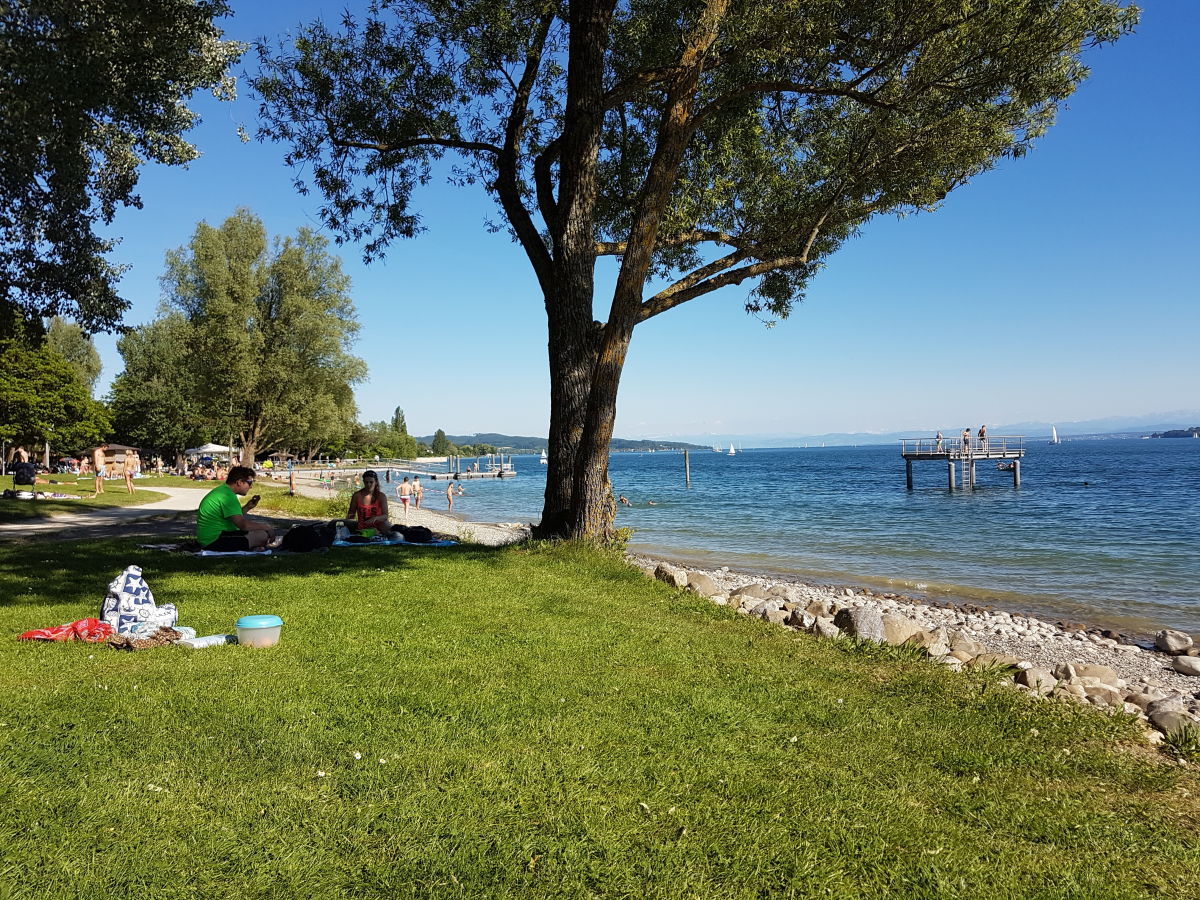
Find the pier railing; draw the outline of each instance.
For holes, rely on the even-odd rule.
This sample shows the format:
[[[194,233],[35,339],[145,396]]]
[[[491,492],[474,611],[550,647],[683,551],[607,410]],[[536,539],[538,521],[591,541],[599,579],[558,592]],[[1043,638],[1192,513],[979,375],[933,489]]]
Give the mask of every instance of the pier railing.
[[[968,440],[964,441],[961,436],[939,439],[935,437],[907,438],[900,441],[902,455],[906,457],[925,456],[933,458],[951,457],[956,458],[974,455],[1024,454],[1025,435],[1002,435],[988,436],[981,441],[975,434]]]

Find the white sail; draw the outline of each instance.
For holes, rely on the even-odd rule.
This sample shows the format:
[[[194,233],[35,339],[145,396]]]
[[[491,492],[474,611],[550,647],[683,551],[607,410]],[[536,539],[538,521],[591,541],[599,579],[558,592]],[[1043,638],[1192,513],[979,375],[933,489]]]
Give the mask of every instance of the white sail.
[[[1052,426],[1051,433],[1051,437],[1050,444],[1056,444],[1060,443],[1055,426]]]
[[[729,447],[728,455],[732,456],[736,454],[735,448],[733,443],[731,441],[730,449]]]
[[[548,465],[548,459],[546,450],[542,449],[540,456],[540,463],[543,465]]]

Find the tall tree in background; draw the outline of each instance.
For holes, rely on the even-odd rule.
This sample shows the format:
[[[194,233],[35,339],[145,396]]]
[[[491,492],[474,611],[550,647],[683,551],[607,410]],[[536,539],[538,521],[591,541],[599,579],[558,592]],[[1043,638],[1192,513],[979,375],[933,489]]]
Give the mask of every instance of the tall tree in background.
[[[444,430],[439,428],[436,431],[433,437],[431,447],[432,453],[436,456],[446,456],[452,454],[454,450],[453,446],[448,439]]]
[[[348,280],[337,258],[327,253],[327,241],[306,228],[271,245],[261,220],[243,208],[217,228],[199,223],[188,246],[167,253],[167,271],[162,280],[169,308],[180,311],[191,328],[190,370],[193,390],[216,437],[234,436],[248,459],[263,451],[290,445],[317,446],[347,435],[356,417],[350,385],[365,378],[365,364],[348,352],[358,331]]]
[[[422,228],[412,195],[447,153],[457,156],[452,183],[480,187],[493,197],[536,274],[547,316],[551,398],[549,459],[541,532],[596,539],[611,528],[614,505],[606,469],[620,377],[635,326],[691,300],[729,286],[747,284],[746,309],[769,316],[786,317],[826,258],[875,216],[935,209],[947,193],[1006,157],[1021,157],[1053,121],[1057,107],[1087,75],[1080,51],[1131,30],[1138,12],[1116,0],[780,0],[645,0],[641,2],[512,0],[375,2],[359,21],[347,14],[339,33],[313,22],[277,51],[260,48],[264,74],[253,82],[263,101],[261,137],[290,142],[289,163],[304,169],[326,200],[322,219],[345,240],[364,240],[368,260]],[[615,287],[608,298],[595,297],[595,266],[605,256],[616,261]],[[607,309],[607,321],[593,321],[593,307]]]
[[[184,103],[198,89],[211,88],[218,97],[232,97],[233,83],[225,71],[244,52],[244,45],[223,41],[212,20],[229,12],[224,0],[5,0],[0,3],[0,198],[0,334],[9,335],[14,320],[64,315],[78,321],[90,333],[115,330],[128,303],[115,292],[121,268],[105,259],[115,244],[95,234],[97,224],[110,224],[118,207],[142,205],[135,191],[139,166],[148,161],[178,166],[198,157],[198,151],[181,137],[198,118]]]
[[[109,396],[109,405],[112,411],[114,434],[118,440],[140,447],[156,449],[180,465],[184,449],[203,443],[210,433],[194,382],[193,349],[194,332],[191,325],[181,313],[173,310],[145,326],[131,330],[120,338],[117,345],[124,362],[124,370],[114,379]]]
[[[102,362],[91,337],[76,324],[55,316],[50,321],[46,334],[46,343],[69,363],[91,396],[102,369]]]
[[[103,438],[110,426],[108,413],[104,406],[92,399],[69,362],[47,345],[31,348],[17,341],[0,340],[0,440],[25,444],[30,449],[36,441],[44,444],[48,457],[50,445],[76,451]]]

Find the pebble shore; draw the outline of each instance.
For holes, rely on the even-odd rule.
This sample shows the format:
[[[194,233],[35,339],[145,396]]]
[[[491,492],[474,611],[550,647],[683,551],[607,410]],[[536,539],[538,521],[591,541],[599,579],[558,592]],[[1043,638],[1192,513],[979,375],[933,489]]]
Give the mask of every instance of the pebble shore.
[[[953,669],[993,666],[1013,672],[1013,683],[1024,691],[1079,701],[1101,709],[1129,713],[1154,728],[1148,733],[1152,741],[1187,726],[1200,729],[1200,652],[1190,636],[1175,631],[1159,631],[1154,648],[1145,648],[1095,630],[1067,628],[1026,615],[931,605],[903,595],[807,583],[735,572],[726,567],[715,569],[682,568],[657,558],[628,554],[628,560],[649,575],[690,590],[743,614],[823,637],[847,636],[921,648],[926,656]]]

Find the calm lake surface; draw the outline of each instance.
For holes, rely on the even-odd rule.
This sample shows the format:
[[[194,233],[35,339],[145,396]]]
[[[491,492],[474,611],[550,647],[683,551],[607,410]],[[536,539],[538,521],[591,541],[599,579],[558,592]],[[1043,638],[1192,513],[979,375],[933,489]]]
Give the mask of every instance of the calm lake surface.
[[[788,573],[814,581],[866,585],[935,598],[967,601],[1145,632],[1166,626],[1200,633],[1200,440],[1176,439],[1068,441],[1054,446],[1042,440],[1028,440],[1020,490],[1013,489],[1011,473],[996,471],[993,463],[979,462],[975,491],[947,491],[945,463],[914,463],[915,491],[906,491],[904,464],[897,446],[746,450],[732,457],[707,450],[690,452],[692,486],[685,486],[682,453],[614,454],[609,465],[614,488],[635,505],[618,511],[618,525],[635,529],[631,550],[704,565],[767,573]],[[517,456],[517,479],[468,483],[454,510],[477,521],[538,521],[546,471],[534,456]]]

